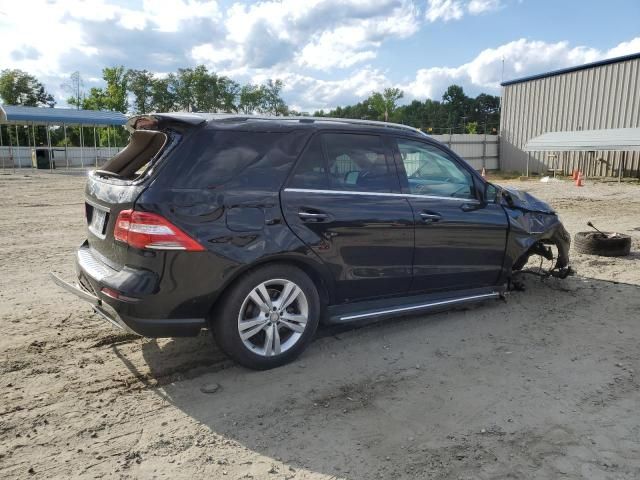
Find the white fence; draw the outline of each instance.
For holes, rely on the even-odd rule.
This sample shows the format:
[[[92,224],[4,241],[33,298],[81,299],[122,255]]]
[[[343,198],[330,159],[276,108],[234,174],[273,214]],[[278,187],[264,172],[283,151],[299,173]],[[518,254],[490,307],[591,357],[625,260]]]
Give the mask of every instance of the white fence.
[[[77,147],[52,147],[56,168],[99,166],[105,163],[107,159],[119,152],[124,147],[97,147],[99,148],[87,147],[83,148]],[[0,148],[0,168],[30,168],[32,165],[32,147],[12,147],[4,146]]]
[[[469,134],[445,134],[443,135],[431,135],[431,137],[446,145],[463,158],[473,167],[478,170],[484,168],[487,170],[497,170],[500,168],[499,153],[499,135]]]
[[[432,135],[432,137],[448,146],[476,169],[498,170],[500,166],[499,157],[499,137],[495,135],[469,134],[456,134],[446,135]],[[83,150],[79,147],[55,147],[54,152],[54,159],[57,168],[101,165],[109,158],[122,149],[115,147],[100,147],[96,148],[86,146]],[[6,168],[31,167],[31,147],[11,147],[5,146],[0,148],[0,168]]]

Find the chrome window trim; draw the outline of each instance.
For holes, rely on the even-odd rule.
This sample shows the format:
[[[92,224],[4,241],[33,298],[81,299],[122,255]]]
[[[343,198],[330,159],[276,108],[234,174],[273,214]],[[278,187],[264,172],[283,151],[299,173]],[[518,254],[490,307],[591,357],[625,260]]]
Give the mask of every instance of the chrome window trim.
[[[420,198],[440,200],[451,200],[466,203],[481,204],[477,199],[466,199],[455,197],[436,196],[413,194],[395,193],[375,192],[353,191],[332,190],[318,189],[292,188],[284,188],[284,192],[308,193],[329,194],[373,196],[389,197],[412,198]]]

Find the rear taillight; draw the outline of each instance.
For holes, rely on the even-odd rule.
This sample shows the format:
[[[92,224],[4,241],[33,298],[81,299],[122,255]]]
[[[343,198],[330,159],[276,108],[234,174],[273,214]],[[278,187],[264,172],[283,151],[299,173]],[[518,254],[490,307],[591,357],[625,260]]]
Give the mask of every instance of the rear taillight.
[[[114,236],[115,240],[123,242],[135,248],[142,249],[169,250],[204,251],[204,247],[166,219],[160,215],[152,213],[129,210],[122,210],[115,221]]]

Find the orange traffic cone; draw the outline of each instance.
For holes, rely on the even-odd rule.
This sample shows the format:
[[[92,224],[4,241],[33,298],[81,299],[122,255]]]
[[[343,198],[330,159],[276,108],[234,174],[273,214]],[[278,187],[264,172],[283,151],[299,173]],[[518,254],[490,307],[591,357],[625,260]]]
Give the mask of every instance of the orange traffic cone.
[[[481,176],[484,178],[486,178],[486,172],[484,167],[483,167],[481,172]]]
[[[576,180],[575,184],[577,187],[581,187],[584,186],[583,181],[582,173],[578,171]]]

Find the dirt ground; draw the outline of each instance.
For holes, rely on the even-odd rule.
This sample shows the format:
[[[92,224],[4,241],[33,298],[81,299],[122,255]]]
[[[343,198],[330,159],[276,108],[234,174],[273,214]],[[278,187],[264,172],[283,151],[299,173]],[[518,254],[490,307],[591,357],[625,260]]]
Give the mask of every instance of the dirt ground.
[[[528,190],[555,205],[572,236],[590,220],[601,228],[633,235],[633,252],[629,257],[612,259],[571,254],[579,275],[565,280],[526,278],[526,291],[464,310],[405,318],[349,330],[324,329],[308,351],[293,364],[267,372],[254,372],[236,366],[215,349],[209,337],[157,341],[123,335],[89,312],[89,307],[49,282],[49,270],[73,278],[72,255],[84,238],[82,175],[27,173],[0,175],[0,326],[0,478],[42,478],[385,479],[411,478],[462,479],[555,478],[640,479],[640,185],[589,182],[581,189],[568,183],[506,182]],[[202,393],[201,388],[218,384],[216,393]]]

